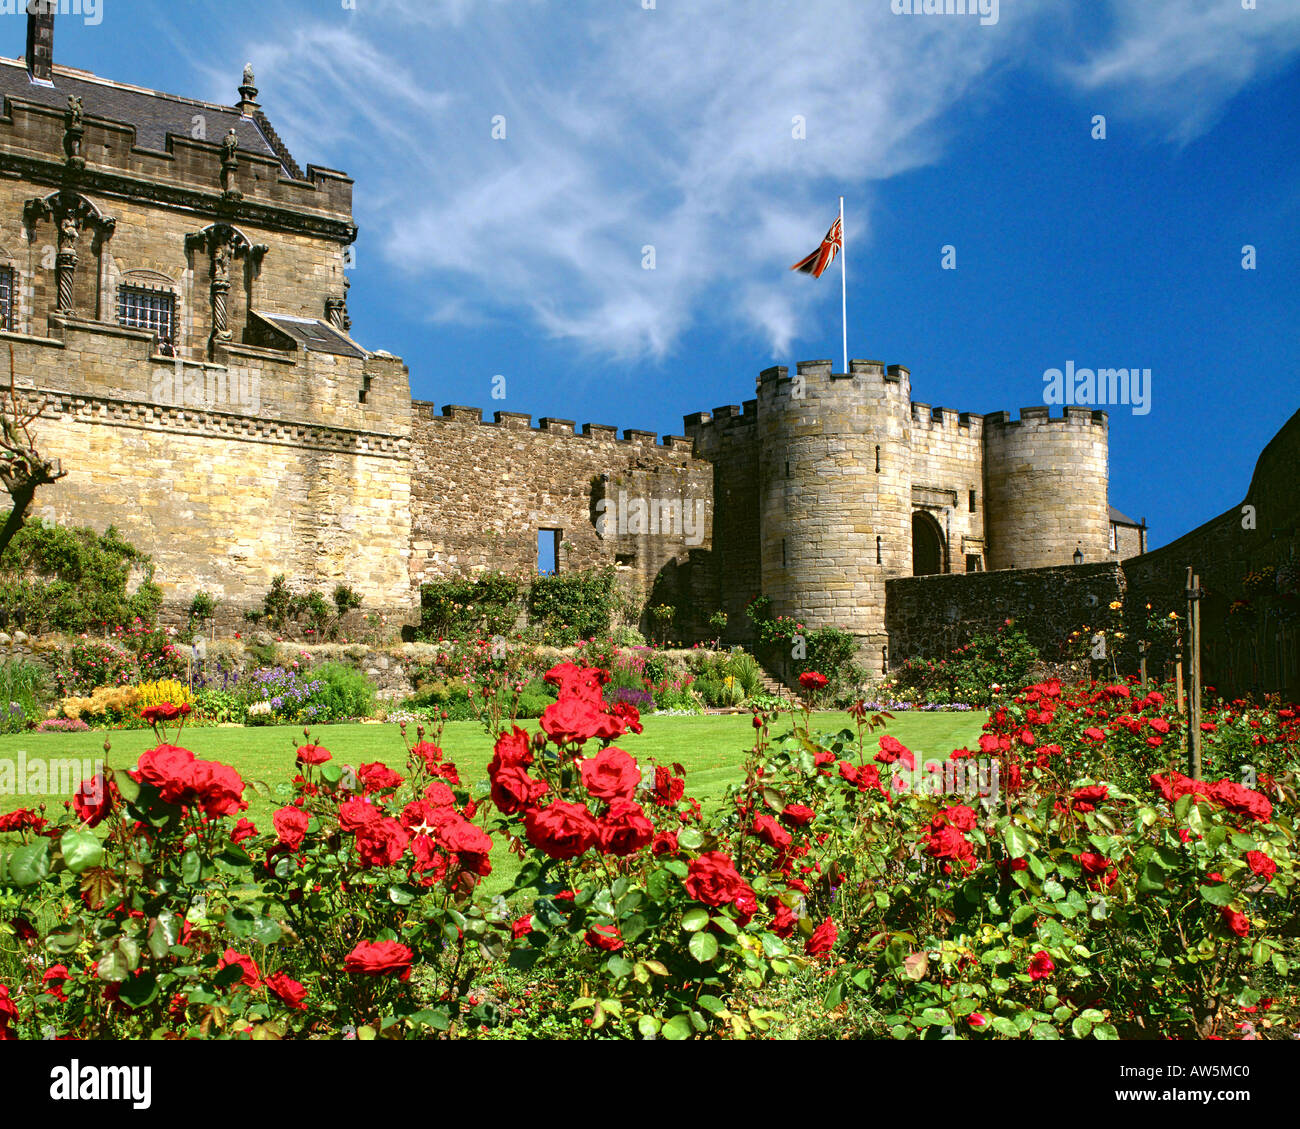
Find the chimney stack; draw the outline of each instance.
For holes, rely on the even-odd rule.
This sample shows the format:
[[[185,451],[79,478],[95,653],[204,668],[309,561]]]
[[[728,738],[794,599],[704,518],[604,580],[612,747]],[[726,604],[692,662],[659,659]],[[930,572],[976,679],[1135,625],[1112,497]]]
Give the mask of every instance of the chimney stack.
[[[28,17],[26,63],[30,81],[52,85],[53,49],[53,35],[56,4],[51,0],[34,0],[28,6]]]

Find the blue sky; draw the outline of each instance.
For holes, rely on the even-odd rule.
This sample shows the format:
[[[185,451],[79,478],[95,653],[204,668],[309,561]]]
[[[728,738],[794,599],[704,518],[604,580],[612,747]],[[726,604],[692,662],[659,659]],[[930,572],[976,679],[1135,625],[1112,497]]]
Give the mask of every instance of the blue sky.
[[[683,413],[749,399],[761,368],[840,354],[839,263],[818,281],[787,270],[816,245],[846,196],[849,355],[908,365],[916,401],[982,413],[1042,403],[1044,370],[1062,366],[1151,368],[1150,413],[1111,408],[1111,504],[1152,524],[1152,546],[1170,540],[1240,500],[1261,447],[1300,405],[1300,135],[1300,6],[1290,0],[1126,0],[1001,0],[995,24],[973,16],[895,15],[888,0],[653,0],[498,0],[100,0],[99,23],[64,15],[56,22],[55,61],[190,96],[233,103],[243,63],[254,62],[262,106],[299,161],[342,169],[355,177],[359,239],[350,302],[357,340],[404,356],[417,398],[680,434]],[[22,53],[23,19],[10,18],[2,51]],[[956,247],[956,270],[940,269],[943,246]],[[1244,245],[1256,247],[1257,269],[1242,270]],[[1096,114],[1106,116],[1106,139],[1091,137]],[[655,270],[642,269],[644,245],[655,246]],[[505,139],[492,138],[494,115],[505,115]],[[496,375],[506,377],[504,401],[491,396]]]

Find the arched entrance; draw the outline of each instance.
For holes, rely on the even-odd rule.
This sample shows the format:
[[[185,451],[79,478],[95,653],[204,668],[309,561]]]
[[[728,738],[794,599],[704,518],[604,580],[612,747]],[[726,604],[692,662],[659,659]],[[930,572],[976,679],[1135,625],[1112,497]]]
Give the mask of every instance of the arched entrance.
[[[943,572],[945,557],[943,531],[935,519],[927,513],[917,511],[912,516],[912,551],[913,575],[929,575]]]

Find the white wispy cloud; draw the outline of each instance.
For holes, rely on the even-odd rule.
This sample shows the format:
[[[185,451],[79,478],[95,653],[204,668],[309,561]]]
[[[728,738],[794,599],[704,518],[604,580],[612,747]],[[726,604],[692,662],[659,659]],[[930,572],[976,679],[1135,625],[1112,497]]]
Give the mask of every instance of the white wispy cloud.
[[[687,5],[525,0],[369,0],[355,12],[335,11],[268,25],[240,49],[256,63],[263,104],[299,159],[341,167],[356,176],[362,255],[379,255],[408,282],[396,290],[434,322],[525,319],[546,332],[611,358],[664,357],[702,311],[754,332],[781,356],[825,289],[784,269],[816,246],[842,192],[850,199],[849,252],[868,247],[872,183],[941,159],[955,109],[1008,66],[1027,65],[1055,74],[1080,92],[1121,89],[1171,138],[1184,140],[1209,126],[1227,98],[1300,48],[1300,13],[1234,11],[1216,0],[1170,0],[1115,3],[1094,47],[1058,45],[1060,5],[1050,0],[1003,3],[1000,22],[986,27],[971,17],[894,17],[886,0],[705,0]],[[493,115],[505,116],[506,139],[491,139]],[[644,245],[655,247],[656,270],[641,269]],[[213,88],[228,98],[229,74],[212,74]],[[792,136],[796,114],[806,123],[806,140]]]

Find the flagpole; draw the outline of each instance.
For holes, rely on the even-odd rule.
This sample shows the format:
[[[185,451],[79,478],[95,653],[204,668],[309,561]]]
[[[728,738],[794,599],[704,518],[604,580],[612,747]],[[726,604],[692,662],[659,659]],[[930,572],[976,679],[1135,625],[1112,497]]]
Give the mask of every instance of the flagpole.
[[[843,372],[847,374],[849,370],[847,351],[847,310],[846,287],[846,240],[844,230],[844,198],[841,194],[840,199],[841,244],[840,253],[842,269],[842,300],[843,360],[844,364]]]

